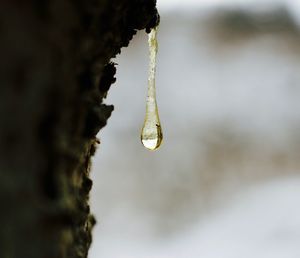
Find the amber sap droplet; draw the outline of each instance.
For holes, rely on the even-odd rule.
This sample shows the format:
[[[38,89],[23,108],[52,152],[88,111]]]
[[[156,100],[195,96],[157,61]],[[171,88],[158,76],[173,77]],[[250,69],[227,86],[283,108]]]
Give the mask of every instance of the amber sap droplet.
[[[149,64],[148,90],[146,104],[146,111],[145,118],[141,134],[141,141],[145,148],[152,151],[157,149],[161,145],[163,137],[161,126],[159,118],[157,103],[156,98],[155,80],[156,62],[156,57],[158,45],[157,42],[157,27],[152,29],[148,36],[149,50],[150,61]]]

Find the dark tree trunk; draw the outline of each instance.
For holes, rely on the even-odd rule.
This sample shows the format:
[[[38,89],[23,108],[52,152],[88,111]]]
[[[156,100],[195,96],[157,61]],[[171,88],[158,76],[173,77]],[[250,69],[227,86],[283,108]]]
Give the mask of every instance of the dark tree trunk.
[[[105,124],[114,107],[103,104],[102,100],[114,80],[115,66],[109,60],[120,52],[121,47],[127,46],[136,30],[153,27],[159,22],[154,0],[31,0],[27,1],[3,0],[0,9],[0,119],[0,195],[1,203],[0,258],[31,258],[86,257],[91,241],[91,231],[96,219],[90,214],[88,200],[92,182],[89,178],[90,160],[95,151],[97,143],[96,134]]]

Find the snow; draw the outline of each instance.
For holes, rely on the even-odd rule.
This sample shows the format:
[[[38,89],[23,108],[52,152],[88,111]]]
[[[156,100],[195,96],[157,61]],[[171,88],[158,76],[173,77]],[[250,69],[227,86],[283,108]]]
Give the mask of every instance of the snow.
[[[253,186],[236,194],[237,195],[222,206],[224,207],[217,210],[209,216],[200,220],[200,221],[186,230],[170,238],[163,238],[158,240],[148,239],[143,235],[143,227],[137,232],[124,236],[118,227],[114,227],[114,233],[102,231],[104,237],[98,245],[94,243],[90,257],[121,258],[221,258],[300,258],[300,208],[299,204],[300,196],[300,177],[293,178],[282,178]]]

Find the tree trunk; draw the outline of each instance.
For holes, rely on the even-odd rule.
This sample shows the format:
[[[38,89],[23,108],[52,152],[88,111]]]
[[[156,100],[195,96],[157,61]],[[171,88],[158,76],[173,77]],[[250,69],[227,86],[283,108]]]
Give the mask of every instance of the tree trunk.
[[[55,258],[66,257],[79,258],[86,257],[91,241],[91,231],[96,219],[90,214],[88,200],[92,182],[89,178],[90,160],[99,142],[96,138],[97,132],[104,126],[114,107],[101,103],[114,80],[115,66],[109,60],[120,52],[121,47],[128,45],[136,30],[154,27],[159,21],[154,0],[31,0],[27,1],[5,0],[1,2],[0,15],[0,110],[1,114],[0,139],[0,193],[1,203],[0,258]]]

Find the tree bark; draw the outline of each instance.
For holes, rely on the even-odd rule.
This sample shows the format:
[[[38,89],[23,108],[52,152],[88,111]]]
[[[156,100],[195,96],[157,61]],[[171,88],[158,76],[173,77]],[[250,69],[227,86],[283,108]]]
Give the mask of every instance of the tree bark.
[[[120,52],[121,47],[128,45],[136,31],[144,28],[148,31],[159,22],[154,0],[31,0],[27,1],[5,0],[1,2],[0,15],[0,110],[1,114],[0,131],[0,197],[1,203],[0,258],[56,258],[65,257],[80,258],[87,257],[89,247],[91,243],[91,231],[96,219],[90,213],[88,200],[92,182],[89,178],[91,156],[95,153],[98,142],[96,135],[105,124],[114,107],[101,103],[114,80],[116,66],[109,60]]]

